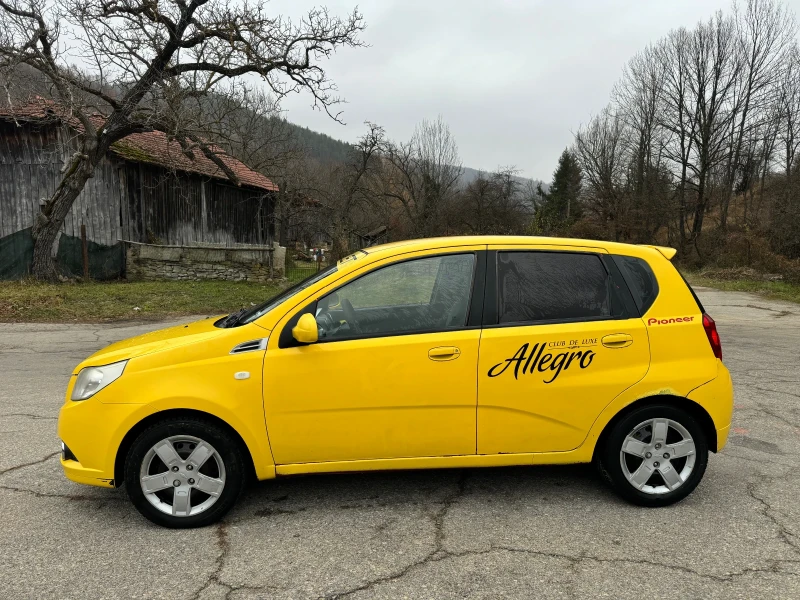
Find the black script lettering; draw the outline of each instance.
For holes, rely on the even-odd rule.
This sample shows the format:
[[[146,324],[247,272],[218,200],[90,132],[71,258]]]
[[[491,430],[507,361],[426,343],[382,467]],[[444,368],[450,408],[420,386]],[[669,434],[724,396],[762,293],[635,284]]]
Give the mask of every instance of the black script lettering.
[[[543,356],[538,366],[538,371],[542,372],[546,369],[548,364],[552,359],[552,354],[547,353]]]
[[[531,352],[524,367],[523,368],[523,376],[527,371],[528,367],[535,354],[539,345],[537,342],[531,350]]]
[[[543,382],[548,384],[553,382],[560,374],[566,360],[568,356],[566,353],[562,353],[557,355],[550,366],[550,370],[556,371],[550,380]]]
[[[517,380],[521,366],[523,374],[531,374],[535,371],[543,372],[549,369],[553,373],[549,380],[543,379],[544,384],[552,383],[559,377],[561,373],[569,368],[575,360],[581,369],[586,369],[592,364],[595,354],[592,350],[569,352],[561,352],[555,355],[548,353],[542,356],[544,349],[553,343],[542,342],[534,345],[528,355],[529,344],[525,343],[515,352],[513,356],[504,360],[490,368],[488,372],[488,377],[496,377],[504,373],[513,362],[514,364],[514,376]]]
[[[529,370],[528,373],[531,374],[535,371],[537,363],[543,352],[545,348],[546,344],[547,343],[542,343],[539,348],[539,351],[537,355],[532,362]]]
[[[504,360],[491,368],[488,373],[489,377],[496,377],[502,374],[508,367],[511,363],[516,362],[514,372],[515,380],[517,377],[520,365],[526,358],[526,352],[528,348],[528,343],[524,343],[512,357]],[[501,370],[495,373],[495,370],[503,364],[504,362],[505,364]]]
[[[582,355],[582,351],[578,351],[570,354],[569,358],[565,367],[565,369],[568,369],[572,361],[577,358],[579,360]]]

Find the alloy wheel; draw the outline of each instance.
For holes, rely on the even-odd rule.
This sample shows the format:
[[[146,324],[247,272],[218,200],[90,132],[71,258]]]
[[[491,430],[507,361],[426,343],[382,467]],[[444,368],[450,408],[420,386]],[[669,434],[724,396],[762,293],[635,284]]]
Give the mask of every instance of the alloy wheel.
[[[633,488],[650,495],[661,495],[674,491],[685,483],[694,469],[696,458],[695,442],[687,429],[676,421],[665,418],[654,418],[640,423],[630,431],[623,441],[620,453],[620,461],[623,474]]]
[[[225,486],[226,476],[225,468],[222,458],[212,445],[197,437],[186,435],[178,435],[163,439],[151,447],[142,461],[139,477],[140,485],[146,499],[161,512],[177,517],[194,516],[207,510],[217,502]]]

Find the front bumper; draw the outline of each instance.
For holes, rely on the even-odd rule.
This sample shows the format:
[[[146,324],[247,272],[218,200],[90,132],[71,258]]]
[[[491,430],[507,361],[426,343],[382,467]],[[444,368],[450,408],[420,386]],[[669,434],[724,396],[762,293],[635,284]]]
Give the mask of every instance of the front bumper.
[[[93,398],[82,401],[67,401],[60,410],[58,424],[58,436],[69,449],[71,456],[62,452],[61,463],[66,477],[74,482],[103,487],[114,487],[114,471],[116,455],[126,428],[125,424],[130,421],[136,411],[141,409],[141,405],[117,404],[104,404]]]

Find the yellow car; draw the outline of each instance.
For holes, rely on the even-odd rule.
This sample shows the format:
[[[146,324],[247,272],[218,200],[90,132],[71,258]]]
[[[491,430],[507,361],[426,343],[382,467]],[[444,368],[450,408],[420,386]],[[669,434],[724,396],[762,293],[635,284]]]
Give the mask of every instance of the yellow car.
[[[109,487],[125,485],[136,508],[148,519],[167,527],[192,527],[214,523],[232,507],[248,478],[267,479],[294,474],[395,469],[473,467],[594,462],[619,495],[642,506],[663,506],[684,498],[700,483],[709,454],[724,447],[731,422],[733,390],[714,322],[671,262],[674,249],[571,239],[484,236],[405,241],[358,251],[254,308],[150,333],[110,345],[75,367],[59,417],[63,472],[74,482]]]

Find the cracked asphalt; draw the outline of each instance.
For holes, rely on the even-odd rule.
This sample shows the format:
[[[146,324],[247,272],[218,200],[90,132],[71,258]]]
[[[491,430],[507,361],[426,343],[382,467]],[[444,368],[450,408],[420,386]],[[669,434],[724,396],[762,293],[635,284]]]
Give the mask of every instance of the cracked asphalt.
[[[589,466],[513,468],[312,476],[257,483],[219,526],[197,530],[173,531],[158,528],[142,518],[128,502],[124,491],[79,486],[64,479],[57,458],[56,418],[70,371],[88,354],[109,343],[165,324],[64,325],[0,324],[0,595],[4,598],[334,599],[567,598],[800,598],[800,306],[766,300],[749,294],[700,289],[699,295],[720,328],[726,365],[732,370],[736,397],[734,428],[725,451],[711,457],[705,479],[691,496],[677,506],[647,510],[623,503],[602,485]]]

